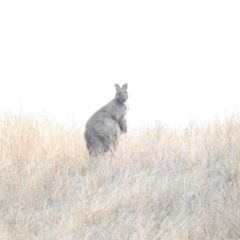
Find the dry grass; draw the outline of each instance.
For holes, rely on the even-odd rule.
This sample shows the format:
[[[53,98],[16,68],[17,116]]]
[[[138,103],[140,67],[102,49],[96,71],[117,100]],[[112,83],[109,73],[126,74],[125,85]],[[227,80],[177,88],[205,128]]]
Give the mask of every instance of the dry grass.
[[[239,117],[233,117],[224,123],[216,122],[203,127],[196,124],[191,124],[185,129],[171,130],[159,124],[123,137],[114,160],[107,155],[91,168],[82,132],[77,127],[60,125],[47,119],[39,118],[29,115],[20,115],[16,116],[8,114],[2,116],[0,122],[0,239],[127,239],[231,239],[240,239],[240,121]]]

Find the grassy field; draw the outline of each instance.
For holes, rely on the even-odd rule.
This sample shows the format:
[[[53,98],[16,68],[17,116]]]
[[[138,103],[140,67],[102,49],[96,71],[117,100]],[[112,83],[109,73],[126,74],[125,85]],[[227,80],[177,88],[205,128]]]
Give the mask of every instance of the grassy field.
[[[82,132],[77,126],[65,126],[45,118],[37,118],[31,115],[21,115],[5,114],[0,117],[0,239],[77,239],[108,240],[122,239],[126,240],[177,239],[240,239],[240,117],[232,117],[222,124],[217,119],[214,123],[202,126],[193,123],[184,129],[172,130],[158,123],[151,127],[137,130],[122,137],[114,159],[107,155],[91,166]]]

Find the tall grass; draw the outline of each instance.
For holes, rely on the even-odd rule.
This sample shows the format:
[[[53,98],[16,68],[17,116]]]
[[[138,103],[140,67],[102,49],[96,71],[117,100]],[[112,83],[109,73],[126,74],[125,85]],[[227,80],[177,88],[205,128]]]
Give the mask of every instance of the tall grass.
[[[240,121],[239,117],[232,117],[222,124],[217,119],[214,123],[202,126],[193,123],[184,129],[173,130],[159,124],[144,129],[140,129],[129,135],[123,135],[114,158],[107,155],[98,160],[94,166],[90,163],[82,131],[75,126],[62,125],[46,118],[37,118],[31,115],[17,115],[7,114],[1,116],[0,123],[0,239],[145,239],[240,239]]]

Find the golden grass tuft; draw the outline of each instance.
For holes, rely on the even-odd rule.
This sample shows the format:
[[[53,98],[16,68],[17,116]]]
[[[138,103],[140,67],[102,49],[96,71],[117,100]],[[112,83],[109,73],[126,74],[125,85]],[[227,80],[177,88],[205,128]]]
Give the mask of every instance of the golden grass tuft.
[[[150,127],[139,129],[132,133],[122,136],[115,157],[111,158],[109,153],[93,164],[89,159],[82,131],[76,126],[57,123],[47,118],[24,114],[17,115],[5,114],[0,119],[0,239],[7,239],[236,239],[240,238],[240,121],[239,117],[231,117],[223,123],[217,120],[213,123],[203,126],[193,123],[184,129],[170,129],[158,123]]]

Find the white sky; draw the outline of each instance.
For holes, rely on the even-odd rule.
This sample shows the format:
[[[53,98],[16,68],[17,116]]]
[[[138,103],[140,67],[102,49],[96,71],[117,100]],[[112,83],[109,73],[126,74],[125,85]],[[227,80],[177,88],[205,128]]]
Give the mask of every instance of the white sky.
[[[10,109],[28,111],[40,114],[47,114],[56,118],[74,121],[84,124],[90,115],[113,98],[115,93],[114,83],[124,84],[126,81],[129,85],[129,101],[130,109],[128,119],[130,126],[139,125],[157,120],[175,127],[185,123],[190,119],[210,119],[216,114],[221,116],[238,110],[240,106],[239,84],[240,80],[240,1],[233,1],[130,1],[55,1],[51,0],[35,1],[0,1],[0,110]]]

